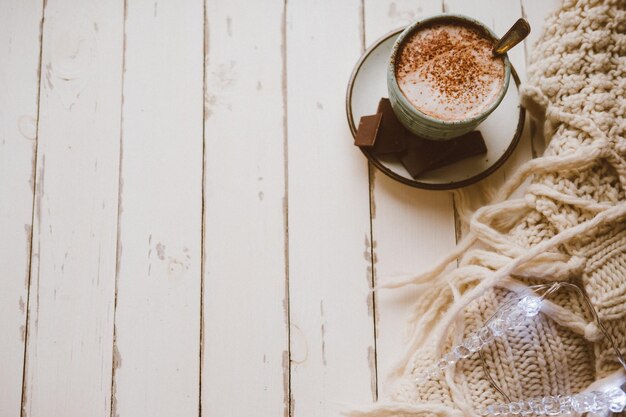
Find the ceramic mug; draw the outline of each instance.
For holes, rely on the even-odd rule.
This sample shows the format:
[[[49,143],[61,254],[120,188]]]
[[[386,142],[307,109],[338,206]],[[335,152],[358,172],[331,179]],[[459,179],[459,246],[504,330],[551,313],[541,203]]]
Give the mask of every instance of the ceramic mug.
[[[424,113],[411,104],[399,87],[396,77],[396,68],[397,54],[405,39],[425,26],[434,23],[459,23],[465,26],[477,28],[495,42],[499,39],[489,28],[477,20],[459,14],[441,14],[418,21],[408,26],[398,37],[394,44],[388,65],[387,76],[387,82],[389,98],[393,109],[400,122],[410,131],[416,135],[436,140],[445,140],[460,136],[473,130],[500,104],[505,95],[508,88],[511,71],[511,65],[506,53],[503,57],[505,74],[499,95],[484,111],[470,118],[452,121],[438,119]]]

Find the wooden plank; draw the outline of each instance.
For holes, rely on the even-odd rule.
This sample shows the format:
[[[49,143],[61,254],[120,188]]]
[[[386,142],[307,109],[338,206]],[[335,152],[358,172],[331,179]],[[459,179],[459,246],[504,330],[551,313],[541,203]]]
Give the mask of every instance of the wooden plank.
[[[482,22],[491,28],[498,36],[502,36],[518,18],[522,16],[519,0],[444,0],[444,8],[446,12],[454,13],[458,13],[472,17]],[[524,49],[521,45],[510,50],[508,55],[511,62],[521,75],[525,74],[524,65]]]
[[[401,28],[413,23],[417,20],[425,17],[441,13],[443,11],[442,0],[433,1],[425,0],[386,0],[382,1],[368,0],[364,0],[364,16],[365,46],[367,47],[380,37],[393,30]]]
[[[37,132],[38,102],[41,39],[40,32],[43,5],[40,0],[19,1],[9,0],[0,3],[0,90],[0,268],[2,272],[0,279],[0,331],[0,367],[2,374],[0,381],[0,416],[15,417],[20,415],[22,387],[26,316],[33,208],[33,189]]]
[[[502,36],[518,18],[522,16],[521,7],[518,0],[444,0],[444,8],[446,12],[463,14],[474,18],[484,23],[492,29],[498,36]],[[533,156],[529,122],[527,118],[518,144],[513,153],[501,167],[487,178],[469,187],[464,190],[470,204],[470,211],[475,210],[489,201],[492,191],[497,190],[515,170]],[[520,45],[508,52],[509,59],[517,71],[521,80],[525,80],[525,61],[524,48]],[[465,232],[464,228],[458,232],[459,237]]]
[[[371,284],[370,229],[367,162],[355,147],[345,119],[344,96],[349,73],[360,55],[361,42],[362,8],[359,0],[332,2],[299,0],[287,2],[288,175],[289,227],[289,261],[292,415],[297,417],[339,415],[340,404],[369,402],[376,397],[375,349],[373,333],[373,306],[369,289]]]
[[[525,49],[527,60],[530,58],[530,54],[534,45],[542,34],[544,30],[544,23],[545,19],[550,13],[558,8],[561,3],[559,0],[520,0],[522,11],[524,16],[529,22],[531,26],[531,32],[525,42]]]
[[[529,43],[533,42],[542,30],[542,21],[549,11],[558,5],[558,0],[547,2],[530,1],[526,8],[517,0],[500,1],[496,0],[444,0],[445,11],[465,14],[487,23],[499,36],[505,33],[515,20],[523,16],[529,19],[532,28],[531,33],[525,43],[514,48],[508,53],[511,62],[516,69],[523,83],[526,79],[526,62],[529,51]],[[508,176],[524,163],[533,157],[539,155],[543,152],[542,139],[538,137],[536,128],[527,113],[524,129],[518,146],[506,163],[488,179],[467,190],[475,208],[486,201],[480,186],[486,184],[497,189]]]
[[[55,0],[47,3],[43,33],[42,70],[32,262],[28,316],[28,332],[23,407],[23,416],[110,416],[114,284],[116,252],[116,238],[123,32],[123,1],[112,2]]]
[[[544,31],[544,22],[546,17],[553,11],[558,8],[561,2],[558,0],[520,0],[522,12],[523,16],[529,21],[531,28],[531,32],[528,37],[524,42],[524,46],[526,65],[530,63],[531,54],[533,47]],[[536,122],[532,118],[529,122],[529,130],[532,142],[533,153],[535,156],[542,155],[545,148],[545,145],[541,126],[537,126]]]
[[[204,37],[203,0],[188,0],[183,3],[129,1],[126,15],[122,137],[121,184],[118,256],[119,265],[115,324],[113,416],[197,416],[199,398],[200,310],[202,215],[203,115],[203,51]]]
[[[455,228],[452,197],[451,193],[415,189],[394,181],[375,169],[372,176],[372,210],[375,280],[377,284],[383,284],[399,274],[419,273],[434,265],[436,261],[447,254],[455,246]],[[383,396],[391,387],[387,375],[406,347],[406,325],[418,293],[411,287],[396,291],[379,290],[376,295],[376,311],[377,359],[379,378],[379,390]],[[365,40],[367,46],[391,30],[408,24],[420,18],[442,12],[442,3],[427,0],[417,1],[383,1],[365,0]]]
[[[288,413],[289,381],[285,238],[285,116],[283,90],[284,74],[283,1],[244,2],[206,1],[207,32],[206,83],[205,219],[204,232],[205,242],[203,359],[202,374],[202,416],[279,416]]]

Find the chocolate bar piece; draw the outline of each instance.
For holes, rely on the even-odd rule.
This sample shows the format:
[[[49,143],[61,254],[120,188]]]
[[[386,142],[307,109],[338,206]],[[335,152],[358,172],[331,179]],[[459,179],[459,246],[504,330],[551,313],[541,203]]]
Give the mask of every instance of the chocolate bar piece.
[[[425,172],[439,168],[467,158],[473,156],[486,153],[487,149],[483,137],[479,131],[472,131],[462,136],[445,141],[433,141],[415,137],[406,151],[400,158],[401,162],[413,178],[416,179]]]
[[[376,155],[396,154],[403,152],[407,149],[408,135],[410,134],[401,124],[393,112],[391,105],[388,99],[384,98],[380,100],[377,113],[374,115],[364,116],[360,119],[355,140],[355,145],[368,148]]]
[[[361,117],[357,131],[354,144],[361,147],[373,147],[375,143],[378,133],[379,128],[383,115],[379,113],[374,115],[366,116]]]
[[[373,152],[378,155],[381,155],[404,152],[407,148],[408,136],[410,134],[406,129],[399,121],[392,108],[389,99],[383,97],[379,102],[377,113],[382,115],[382,122],[378,133],[378,137],[374,145]]]
[[[480,131],[474,131],[453,139],[442,141],[425,139],[410,132],[400,123],[395,114],[388,99],[382,98],[379,103],[376,115],[363,116],[360,120],[354,145],[369,149],[374,155],[397,155],[402,163],[413,178],[416,179],[425,172],[445,166],[472,156],[486,153],[486,146]]]

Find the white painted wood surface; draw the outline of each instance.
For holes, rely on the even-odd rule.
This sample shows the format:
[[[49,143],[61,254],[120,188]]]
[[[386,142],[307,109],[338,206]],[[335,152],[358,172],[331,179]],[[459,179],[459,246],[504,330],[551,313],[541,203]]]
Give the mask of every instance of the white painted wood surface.
[[[483,22],[493,30],[498,36],[502,36],[518,18],[522,17],[520,0],[444,0],[443,5],[446,12],[466,15]],[[499,169],[486,179],[468,187],[465,192],[469,198],[470,209],[474,210],[487,202],[490,198],[489,194],[485,194],[485,190],[495,190],[506,180],[507,175],[515,171],[519,166],[532,157],[532,146],[529,133],[529,122],[526,121],[524,130],[517,146],[513,153]],[[524,49],[521,45],[508,52],[509,59],[519,75],[521,80],[525,80],[525,66]],[[463,234],[464,230],[459,230],[459,237]],[[514,82],[512,77],[510,83]]]
[[[118,226],[114,361],[112,404],[112,416],[197,416],[199,402],[201,250],[202,230],[203,110],[203,40],[204,24],[202,0],[187,0],[181,3],[129,1],[125,14],[124,66]]]
[[[446,10],[476,16],[502,33],[521,14],[530,19],[535,40],[543,17],[557,3],[532,0],[483,1],[375,0],[259,2],[187,0],[184,5],[160,1],[122,0],[110,2],[50,0],[45,4],[34,0],[26,2],[4,1],[0,6],[0,327],[0,415],[10,417],[81,416],[337,416],[345,404],[368,404],[389,389],[384,376],[405,345],[404,320],[411,310],[414,290],[371,293],[370,288],[398,274],[423,271],[453,247],[456,236],[454,199],[449,192],[418,191],[392,181],[369,165],[352,143],[343,108],[347,79],[363,48],[388,31],[423,16]],[[531,155],[529,127],[513,158],[488,181],[496,184]],[[523,78],[531,42],[511,53],[511,59]],[[467,189],[479,201],[481,186]]]
[[[394,181],[372,168],[371,182],[373,246],[375,282],[380,285],[399,275],[420,272],[435,264],[439,257],[455,246],[455,227],[452,194],[448,192],[414,189]],[[376,294],[376,319],[377,367],[379,371],[379,391],[383,394],[388,391],[388,370],[402,353],[406,343],[405,324],[413,306],[413,299],[417,294],[414,289],[408,288],[400,294],[383,290]],[[365,41],[367,45],[392,30],[404,26],[417,19],[442,12],[442,3],[438,1],[385,1],[367,0],[365,4]]]
[[[29,275],[33,204],[33,196],[39,89],[41,1],[0,1],[0,274],[0,377],[0,416],[14,417],[19,415],[21,407],[23,360],[26,328],[26,314]]]
[[[284,64],[284,7],[282,1],[247,2],[219,1],[206,2],[206,47],[204,245],[205,249],[203,321],[202,384],[202,416],[287,415],[289,411],[289,374],[288,301],[286,270],[286,219],[285,134],[284,83],[286,79]]]
[[[118,176],[123,40],[123,1],[85,1],[79,3],[63,0],[47,2],[44,12],[42,63],[33,235],[23,402],[23,414],[29,416],[54,416],[87,415],[95,417],[110,415],[112,359],[113,313],[115,282]]]
[[[345,90],[349,75],[361,52],[362,4],[356,0],[337,2],[299,0],[287,2],[287,35],[288,181],[289,279],[291,382],[291,415],[300,417],[338,415],[342,403],[370,402],[376,396],[375,345],[373,326],[373,303],[370,291],[371,277],[370,213],[367,162],[355,148],[346,120],[344,102]]]
[[[559,6],[561,0],[521,0],[521,6],[523,15],[529,22],[532,29],[530,34],[524,42],[524,47],[526,62],[530,62],[534,44],[539,38],[543,32],[543,24],[546,17]],[[527,125],[527,129],[525,133],[531,137],[533,153],[533,155],[541,155],[545,147],[541,126],[537,126],[535,122],[530,120]]]

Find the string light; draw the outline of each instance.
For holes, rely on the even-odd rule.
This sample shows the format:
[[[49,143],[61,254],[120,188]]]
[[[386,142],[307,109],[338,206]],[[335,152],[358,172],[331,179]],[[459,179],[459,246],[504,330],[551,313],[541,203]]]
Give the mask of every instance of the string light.
[[[626,407],[626,392],[619,388],[614,387],[606,391],[594,391],[581,393],[571,396],[550,396],[515,402],[504,404],[497,404],[491,405],[479,412],[482,416],[526,415],[532,414],[553,416],[554,415],[577,413],[599,413],[606,412],[621,413]]]
[[[428,380],[438,378],[448,366],[456,363],[461,360],[466,358],[479,351],[486,345],[494,341],[495,338],[503,336],[507,331],[516,327],[524,323],[527,319],[535,316],[539,313],[542,303],[542,298],[532,295],[528,295],[523,297],[516,302],[510,303],[500,310],[479,329],[475,332],[471,333],[458,345],[452,348],[451,351],[442,357],[433,365],[432,365],[414,379],[417,384],[422,384]]]
[[[542,295],[528,295],[506,304],[501,308],[477,331],[468,335],[463,341],[423,373],[417,376],[415,382],[420,384],[430,379],[438,378],[447,367],[470,356],[475,352],[480,352],[483,368],[491,384],[508,402],[499,404],[493,404],[480,410],[479,414],[485,416],[512,416],[545,415],[549,416],[592,413],[620,413],[626,409],[626,384],[620,388],[615,387],[602,391],[598,390],[571,395],[548,396],[512,402],[490,375],[481,349],[508,331],[522,324],[528,319],[534,317],[540,312],[543,300],[560,288],[567,287],[573,289],[585,302],[599,328],[607,339],[615,352],[619,363],[626,369],[626,361],[613,339],[600,320],[596,311],[587,295],[577,285],[565,282],[557,282],[550,285],[537,285],[529,287]]]

